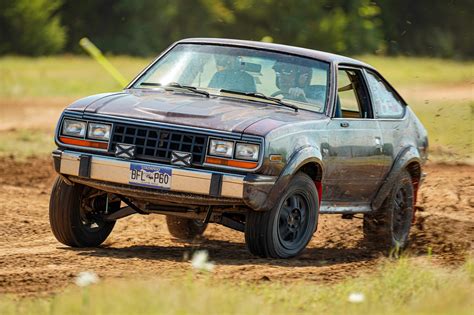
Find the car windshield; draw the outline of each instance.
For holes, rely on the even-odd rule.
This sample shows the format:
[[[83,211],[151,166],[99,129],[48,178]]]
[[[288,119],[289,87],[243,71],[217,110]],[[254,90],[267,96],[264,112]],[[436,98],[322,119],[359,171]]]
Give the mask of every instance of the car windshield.
[[[324,112],[328,91],[329,64],[318,60],[275,52],[230,46],[222,46],[206,44],[178,44],[144,73],[134,84],[134,88],[151,88],[158,86],[173,86],[192,87],[209,92],[212,95],[228,95],[236,92],[232,97],[250,97],[257,94],[280,99],[286,103],[290,103],[298,107],[318,112]]]

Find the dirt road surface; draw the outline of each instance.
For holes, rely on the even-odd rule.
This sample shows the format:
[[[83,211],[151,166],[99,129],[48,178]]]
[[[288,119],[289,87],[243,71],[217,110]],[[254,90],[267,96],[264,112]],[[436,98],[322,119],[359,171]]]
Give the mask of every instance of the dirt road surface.
[[[361,219],[344,220],[337,216],[322,215],[318,229],[308,247],[300,258],[289,260],[273,260],[256,258],[248,253],[245,247],[243,234],[217,225],[211,225],[207,230],[203,240],[193,243],[184,243],[173,240],[167,231],[163,217],[156,215],[142,216],[136,215],[119,221],[109,238],[101,248],[74,249],[66,247],[57,242],[50,231],[48,217],[49,194],[54,177],[50,159],[32,159],[27,162],[19,162],[9,158],[1,158],[0,166],[0,293],[13,293],[21,295],[44,295],[59,291],[71,284],[74,278],[80,271],[93,270],[102,278],[126,277],[175,277],[190,270],[190,263],[187,259],[195,249],[206,249],[217,266],[212,277],[238,280],[261,281],[310,281],[318,283],[327,283],[376,271],[385,259],[380,253],[361,244]],[[417,211],[417,222],[412,229],[410,256],[426,256],[430,248],[432,261],[437,264],[450,265],[459,265],[473,252],[474,236],[474,167],[431,164],[426,169],[428,177],[420,192],[418,205],[425,211]]]

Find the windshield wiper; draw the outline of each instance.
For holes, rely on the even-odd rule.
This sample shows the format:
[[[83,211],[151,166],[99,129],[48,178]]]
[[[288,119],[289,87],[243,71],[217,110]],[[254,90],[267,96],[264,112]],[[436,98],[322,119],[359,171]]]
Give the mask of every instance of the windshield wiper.
[[[265,94],[258,92],[245,92],[230,90],[225,89],[221,89],[220,92],[226,93],[233,94],[248,96],[262,99],[270,101],[279,105],[291,108],[295,110],[295,112],[298,112],[299,108],[295,105],[287,103],[279,99],[274,97],[266,96]]]
[[[164,85],[160,83],[147,82],[143,82],[139,84],[142,86],[155,86],[165,88],[175,88],[182,89],[198,94],[206,96],[207,98],[211,97],[209,93],[203,90],[197,89],[198,88],[192,86],[182,85],[176,82],[172,82],[166,85]]]

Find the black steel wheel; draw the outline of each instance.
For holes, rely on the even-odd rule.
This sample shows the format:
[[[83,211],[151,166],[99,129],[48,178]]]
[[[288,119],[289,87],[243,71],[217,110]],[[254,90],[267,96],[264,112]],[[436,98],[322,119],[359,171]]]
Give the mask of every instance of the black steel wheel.
[[[297,173],[290,183],[286,191],[272,210],[266,212],[248,211],[245,229],[245,237],[248,249],[252,254],[263,257],[280,258],[289,258],[294,257],[301,253],[311,239],[316,229],[319,210],[319,197],[314,183],[309,176],[303,173]]]
[[[301,247],[301,243],[305,241],[305,231],[307,230],[309,223],[308,216],[309,218],[309,205],[304,195],[296,193],[289,196],[285,201],[281,207],[278,217],[277,235],[281,244],[286,248],[290,250],[293,250]]]
[[[103,243],[113,229],[116,221],[104,221],[100,213],[101,209],[92,210],[91,207],[86,206],[85,202],[94,200],[98,204],[100,204],[100,198],[107,198],[99,195],[91,199],[86,199],[91,189],[83,185],[75,184],[72,186],[66,184],[62,178],[58,177],[53,187],[50,200],[49,216],[51,228],[54,235],[58,241],[68,246],[75,247],[94,247]],[[120,203],[116,202],[108,206],[111,211],[115,211],[120,207]]]
[[[414,191],[411,177],[407,170],[404,170],[400,173],[398,181],[380,209],[374,213],[365,214],[363,222],[364,239],[370,244],[375,245],[391,252],[399,252],[407,247],[409,239],[409,234],[413,219],[414,211]]]
[[[206,228],[207,228],[207,224],[203,224],[202,220],[183,218],[174,216],[167,215],[166,220],[167,226],[170,233],[173,237],[183,240],[191,240],[203,234]]]

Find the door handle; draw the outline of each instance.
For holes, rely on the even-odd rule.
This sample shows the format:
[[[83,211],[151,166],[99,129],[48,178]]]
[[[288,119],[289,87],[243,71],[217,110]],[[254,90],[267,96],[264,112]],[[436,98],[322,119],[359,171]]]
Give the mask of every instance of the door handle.
[[[340,126],[344,128],[349,127],[349,123],[347,122],[342,122],[341,121]]]
[[[381,153],[383,153],[383,147],[382,142],[380,137],[376,137],[374,138],[375,144],[375,148]]]

